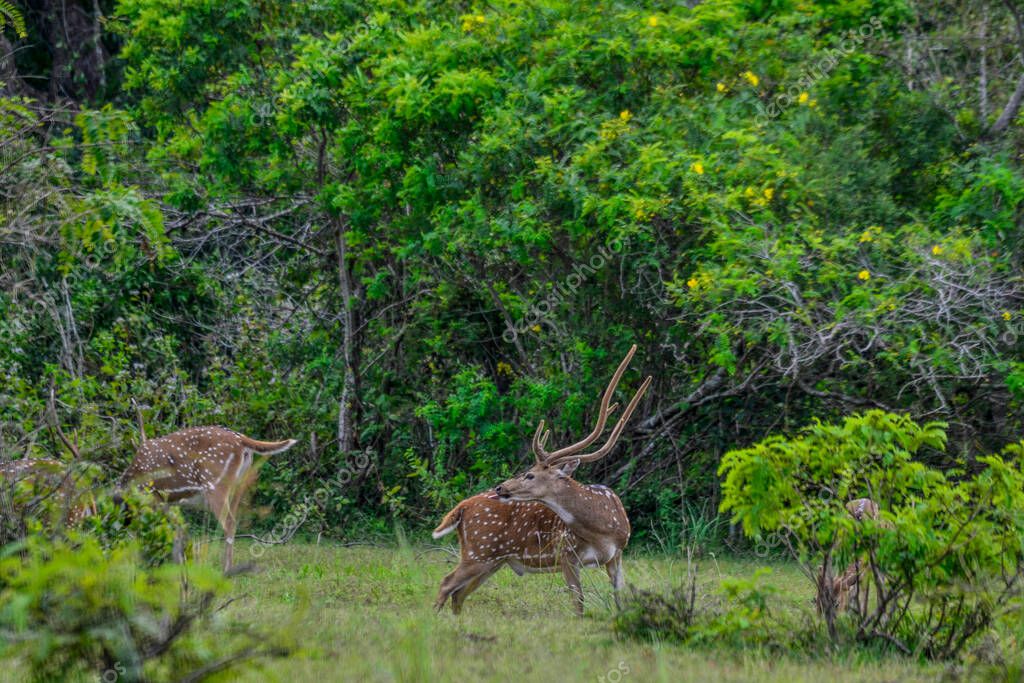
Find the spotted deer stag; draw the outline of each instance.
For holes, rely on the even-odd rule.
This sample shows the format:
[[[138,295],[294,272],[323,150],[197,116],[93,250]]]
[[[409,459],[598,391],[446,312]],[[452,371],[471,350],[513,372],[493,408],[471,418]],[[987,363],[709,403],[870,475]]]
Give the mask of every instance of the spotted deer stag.
[[[224,571],[231,569],[239,505],[244,495],[256,480],[256,472],[252,467],[254,455],[268,455],[284,452],[295,444],[296,440],[270,442],[256,440],[226,428],[215,426],[187,428],[159,438],[147,439],[140,416],[140,446],[135,458],[119,480],[119,488],[132,484],[145,486],[169,503],[198,501],[205,504],[216,517],[225,534],[226,549],[224,559]]]
[[[622,414],[604,445],[590,453],[581,453],[601,436],[608,418],[619,406],[610,402],[619,381],[636,350],[635,344],[616,370],[602,397],[595,427],[591,433],[579,442],[551,452],[545,449],[550,434],[542,420],[533,436],[532,449],[537,462],[527,472],[496,487],[492,492],[476,495],[461,502],[446,515],[432,535],[437,539],[457,529],[461,551],[460,564],[442,580],[435,606],[439,611],[450,597],[453,612],[458,613],[466,597],[506,564],[516,573],[561,571],[574,597],[574,605],[578,614],[583,614],[583,596],[580,580],[580,567],[604,567],[611,581],[617,602],[619,590],[623,587],[622,553],[630,537],[631,527],[625,510],[617,495],[605,486],[581,484],[571,477],[580,464],[598,460],[611,452],[628,421],[650,384],[651,376],[644,381]]]

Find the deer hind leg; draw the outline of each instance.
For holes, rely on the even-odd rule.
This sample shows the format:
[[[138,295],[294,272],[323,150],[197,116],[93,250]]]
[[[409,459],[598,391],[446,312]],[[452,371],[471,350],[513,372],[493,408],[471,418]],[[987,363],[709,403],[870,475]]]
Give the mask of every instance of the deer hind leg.
[[[226,486],[219,489],[215,488],[206,492],[205,499],[210,509],[216,517],[224,532],[225,537],[224,572],[230,570],[233,560],[233,549],[235,533],[237,522],[236,512],[238,503],[233,497],[236,493]]]
[[[464,586],[453,592],[451,596],[453,612],[457,614],[461,612],[462,605],[466,598],[481,585],[485,582],[496,572],[501,568],[502,564],[499,563],[487,569],[473,578]]]
[[[452,604],[453,612],[457,614],[461,608],[461,600],[457,602],[454,598],[454,594],[463,589],[480,576],[486,573],[491,569],[491,565],[461,562],[460,564],[442,580],[437,598],[434,606],[436,610],[440,611],[449,597],[453,597]]]
[[[869,598],[870,584],[870,577],[868,573],[868,566],[861,564],[858,559],[859,568],[858,575],[857,592],[859,611],[859,616],[862,618],[867,615]]]
[[[621,609],[620,593],[625,584],[624,574],[622,566],[622,554],[621,549],[605,566],[607,572],[612,585],[614,598],[617,608]]]
[[[564,578],[574,597],[574,604],[575,610],[578,616],[582,616],[584,612],[584,601],[582,589],[580,581],[580,570],[579,565],[574,562],[567,556],[563,556],[561,566]]]

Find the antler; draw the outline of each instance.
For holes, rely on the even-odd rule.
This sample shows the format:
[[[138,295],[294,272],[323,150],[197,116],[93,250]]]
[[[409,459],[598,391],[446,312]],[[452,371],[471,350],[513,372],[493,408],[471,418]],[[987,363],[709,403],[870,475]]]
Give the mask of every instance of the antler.
[[[556,461],[549,461],[549,464],[555,464],[569,460],[577,460],[581,463],[591,462],[600,459],[609,453],[615,445],[625,426],[652,381],[653,377],[649,375],[638,390],[617,422],[605,444],[596,451],[588,454],[563,456]]]
[[[51,380],[48,405],[48,409],[57,435],[61,441],[73,455],[76,460],[80,459],[80,454],[77,446],[73,444],[66,436],[60,426],[59,420],[57,415],[55,401],[55,382]]]
[[[602,433],[608,418],[618,407],[618,403],[608,405],[621,377],[636,351],[638,347],[634,344],[618,367],[604,393],[601,402],[597,422],[592,432],[581,441],[553,452],[546,451],[545,446],[551,430],[544,431],[545,422],[542,420],[538,426],[533,439],[533,451],[539,463],[555,464],[567,460],[576,458],[575,454],[592,444]],[[652,380],[649,376],[633,398],[613,430],[608,442],[597,451],[580,457],[581,461],[592,461],[604,456],[613,447],[630,416]]]
[[[139,431],[140,442],[140,446],[145,445],[147,439],[142,411],[135,398],[130,398],[130,403],[136,414],[137,423]]]

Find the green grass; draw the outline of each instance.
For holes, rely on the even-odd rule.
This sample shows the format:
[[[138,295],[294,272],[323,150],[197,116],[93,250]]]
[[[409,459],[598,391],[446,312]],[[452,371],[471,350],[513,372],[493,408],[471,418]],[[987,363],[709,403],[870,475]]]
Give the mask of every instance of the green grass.
[[[222,613],[229,618],[293,632],[303,649],[292,659],[271,661],[241,677],[246,681],[511,681],[668,681],[691,680],[742,681],[863,681],[934,680],[942,670],[889,656],[847,654],[829,657],[730,649],[696,649],[669,643],[648,643],[617,639],[611,628],[612,606],[611,592],[604,571],[584,570],[587,609],[584,618],[575,617],[560,574],[518,576],[503,569],[468,599],[461,615],[435,614],[431,608],[440,579],[453,567],[453,556],[441,549],[291,544],[269,548],[257,562],[258,571],[236,579],[236,599]],[[626,553],[627,580],[641,588],[664,590],[683,582],[687,574],[687,559],[677,556],[648,556]],[[809,584],[791,564],[775,564],[768,583],[778,587],[785,611],[811,610]],[[698,561],[701,591],[712,591],[722,577],[749,577],[764,562],[710,557]],[[250,561],[249,545],[240,542],[235,562]],[[219,562],[219,547],[208,548],[203,561]]]

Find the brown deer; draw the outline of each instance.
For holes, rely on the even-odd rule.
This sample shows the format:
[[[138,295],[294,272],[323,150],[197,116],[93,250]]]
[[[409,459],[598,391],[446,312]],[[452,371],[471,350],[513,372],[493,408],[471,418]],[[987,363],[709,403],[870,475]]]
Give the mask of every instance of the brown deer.
[[[297,442],[292,439],[274,442],[259,441],[225,428],[216,426],[186,428],[160,438],[146,439],[143,424],[139,416],[140,446],[136,456],[119,481],[119,489],[132,483],[146,486],[170,504],[198,499],[206,505],[216,517],[225,534],[226,549],[224,559],[224,571],[232,569],[233,550],[240,500],[256,480],[256,472],[252,467],[254,454],[267,455],[280,453],[292,447]]]
[[[820,590],[815,602],[819,613],[825,614],[825,600],[834,600],[836,614],[845,611],[851,607],[851,596],[859,613],[864,615],[867,611],[869,595],[868,566],[858,556],[840,575],[828,578],[831,583],[830,596],[824,596]],[[847,502],[845,507],[849,514],[858,522],[868,519],[879,520],[879,505],[869,498],[859,498]],[[821,581],[825,581],[824,567],[820,567]]]
[[[611,581],[617,604],[624,579],[622,568],[622,552],[629,539],[631,530],[628,517],[618,497],[608,487],[582,485],[570,476],[581,463],[597,461],[611,451],[652,380],[647,377],[621,416],[604,445],[592,453],[579,454],[601,436],[608,418],[619,404],[608,405],[620,379],[636,350],[635,344],[618,367],[602,397],[596,424],[592,432],[581,441],[552,452],[545,449],[550,433],[542,420],[533,436],[532,449],[537,462],[530,470],[497,486],[492,493],[480,494],[464,500],[448,513],[432,535],[437,539],[457,528],[462,556],[459,565],[442,580],[435,606],[439,611],[450,597],[453,612],[459,613],[465,598],[505,564],[517,573],[561,571],[573,595],[576,613],[583,614],[583,596],[579,575],[580,567],[604,567]]]

